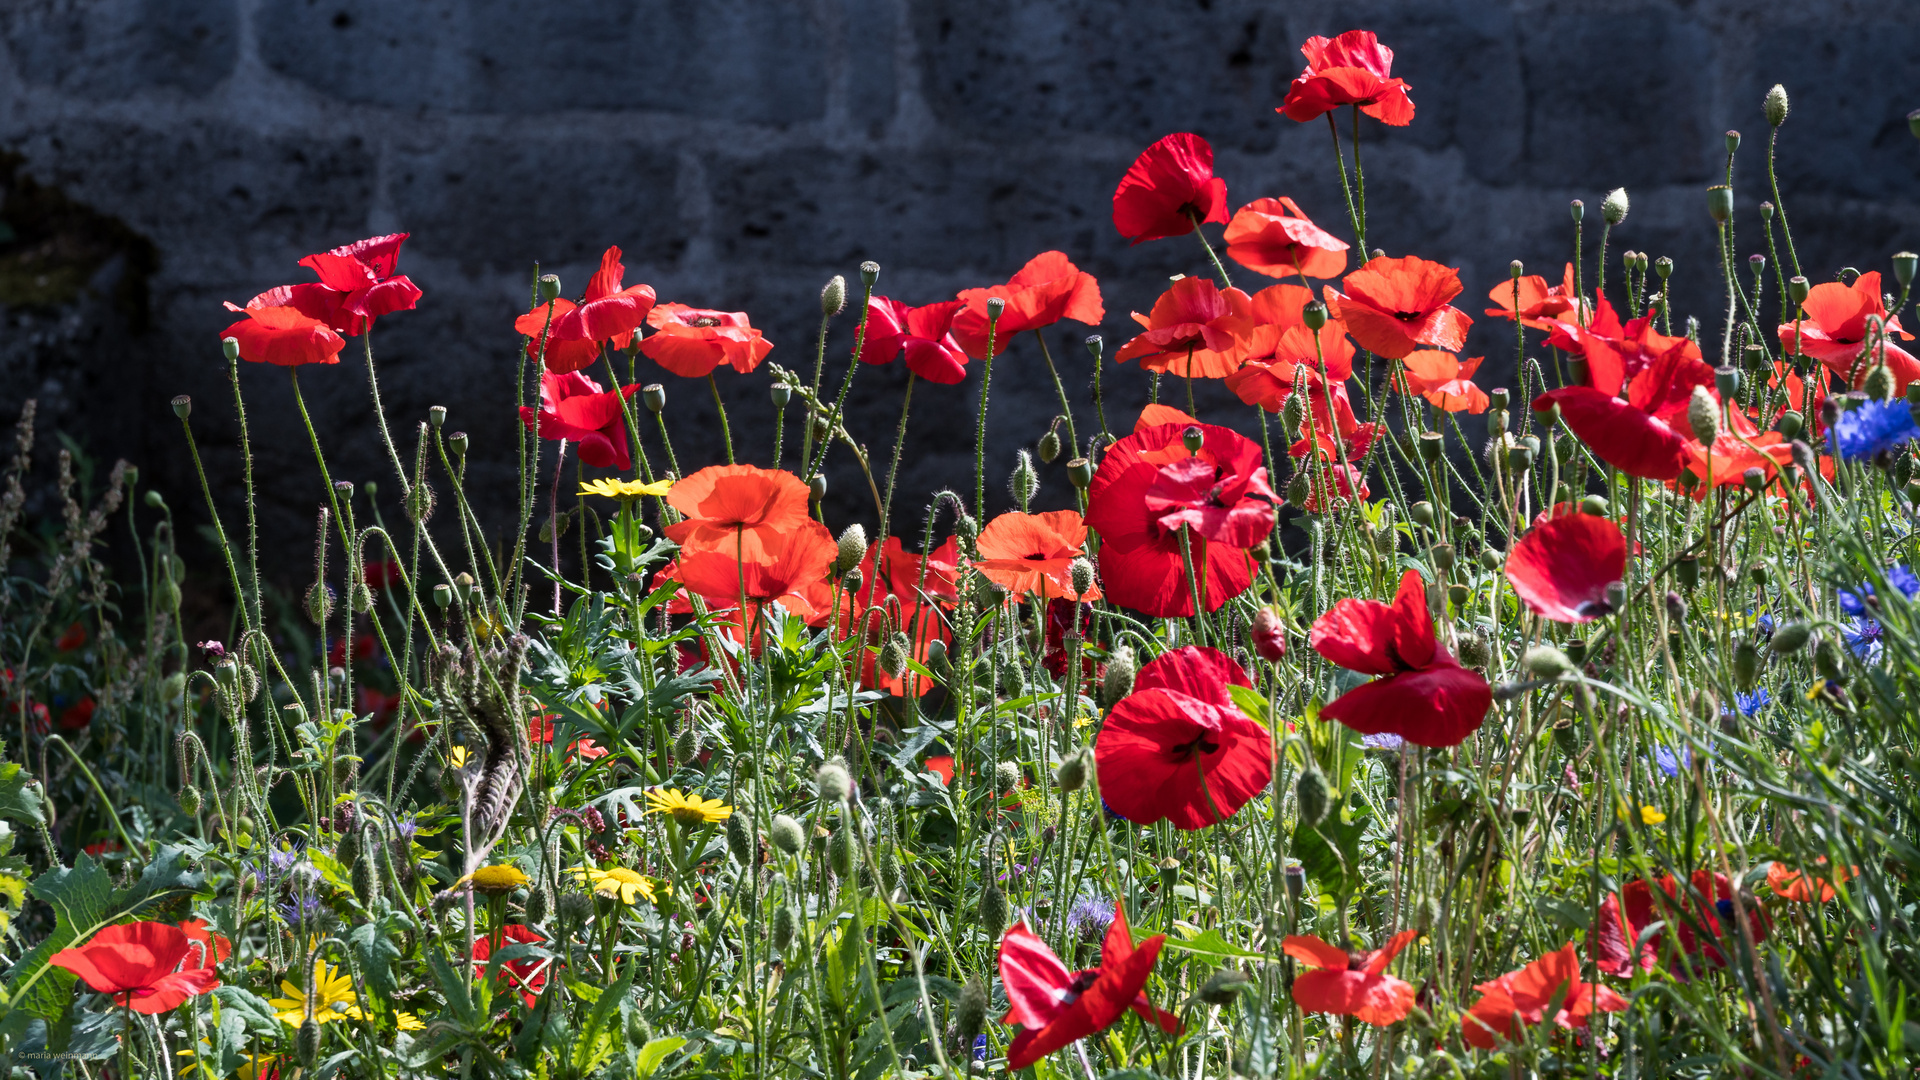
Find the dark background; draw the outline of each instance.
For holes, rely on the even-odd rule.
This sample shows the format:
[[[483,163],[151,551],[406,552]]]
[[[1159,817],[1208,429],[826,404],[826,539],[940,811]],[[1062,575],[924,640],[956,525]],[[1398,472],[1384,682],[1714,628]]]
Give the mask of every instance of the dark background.
[[[1746,133],[1737,173],[1740,255],[1761,249],[1754,206],[1765,196],[1763,94],[1778,81],[1793,95],[1779,175],[1804,271],[1816,281],[1920,245],[1920,150],[1903,117],[1920,103],[1920,4],[1825,2],[1114,3],[1109,0],[853,0],[510,3],[496,0],[13,0],[0,6],[0,219],[0,409],[37,396],[44,420],[104,460],[126,456],[193,521],[204,512],[169,397],[194,395],[193,422],[223,511],[237,515],[239,463],[218,333],[232,318],[219,304],[308,277],[297,258],[372,234],[410,230],[401,267],[426,291],[418,311],[385,317],[374,334],[388,411],[409,457],[412,426],[436,403],[474,440],[474,489],[488,524],[504,528],[512,500],[514,316],[525,309],[535,261],[577,295],[607,244],[625,248],[628,274],[670,300],[749,313],[776,346],[770,361],[811,370],[821,284],[871,258],[883,266],[880,292],[917,304],[1004,280],[1036,252],[1059,248],[1102,281],[1111,351],[1174,273],[1206,270],[1191,236],[1129,248],[1110,225],[1110,193],[1134,155],[1160,135],[1189,129],[1211,140],[1233,204],[1290,194],[1327,229],[1347,232],[1325,123],[1296,124],[1275,114],[1309,35],[1372,27],[1392,49],[1419,111],[1411,128],[1363,127],[1372,244],[1460,267],[1486,388],[1512,381],[1510,329],[1479,314],[1513,257],[1556,280],[1573,242],[1568,200],[1586,199],[1591,253],[1604,192],[1627,186],[1633,209],[1612,244],[1675,258],[1678,310],[1698,314],[1715,353],[1724,305],[1703,188],[1723,177],[1723,130]],[[281,371],[244,364],[271,575],[305,575],[320,483]],[[977,375],[960,387],[919,386],[902,481],[901,527],[918,532],[920,500],[939,487],[969,488]],[[391,482],[371,419],[357,340],[337,367],[307,369],[303,379],[338,478]],[[1037,348],[1022,340],[996,365],[988,461],[995,490],[1057,409]],[[719,458],[709,390],[641,362],[641,380],[667,382],[676,448],[689,469]],[[860,371],[850,426],[884,459],[906,375],[898,366]],[[771,450],[767,375],[719,372],[744,460],[766,462]],[[1086,328],[1063,323],[1048,338],[1090,429]],[[1133,367],[1107,366],[1109,418],[1128,427],[1146,391]],[[840,453],[829,523],[875,517]],[[1201,412],[1246,428],[1250,415],[1215,385]],[[1068,501],[1063,461],[1043,470],[1042,504]],[[828,343],[837,372],[851,346],[851,308]]]

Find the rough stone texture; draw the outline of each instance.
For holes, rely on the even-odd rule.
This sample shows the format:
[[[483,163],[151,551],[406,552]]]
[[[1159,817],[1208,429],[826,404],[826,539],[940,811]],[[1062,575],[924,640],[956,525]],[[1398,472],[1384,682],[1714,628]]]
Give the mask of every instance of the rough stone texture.
[[[532,7],[495,0],[22,0],[0,9],[0,146],[20,172],[149,240],[157,268],[120,240],[87,247],[81,290],[51,302],[5,293],[0,410],[39,394],[45,417],[102,456],[129,456],[194,521],[201,502],[166,399],[185,391],[217,495],[231,514],[238,498],[237,431],[217,344],[227,301],[305,277],[301,255],[379,232],[412,231],[402,264],[427,293],[419,311],[385,318],[374,335],[385,402],[405,457],[428,404],[445,404],[476,446],[469,483],[490,527],[504,527],[511,498],[515,313],[524,309],[535,262],[578,292],[607,244],[625,249],[629,280],[653,283],[662,299],[749,312],[776,345],[771,361],[811,372],[820,284],[870,258],[884,265],[881,292],[919,304],[1004,279],[1036,252],[1059,248],[1103,281],[1111,351],[1172,274],[1205,272],[1204,254],[1190,237],[1130,247],[1111,229],[1109,195],[1133,155],[1161,134],[1190,129],[1212,140],[1234,201],[1292,194],[1327,228],[1348,231],[1325,123],[1296,124],[1275,114],[1308,35],[1371,26],[1394,48],[1419,110],[1411,128],[1362,127],[1372,244],[1460,266],[1486,386],[1513,378],[1509,329],[1478,314],[1513,257],[1554,276],[1573,246],[1566,202],[1627,186],[1633,213],[1611,239],[1606,272],[1616,284],[1621,249],[1674,256],[1680,310],[1698,314],[1713,352],[1725,306],[1702,189],[1725,174],[1724,129],[1747,133],[1736,174],[1740,256],[1763,249],[1754,209],[1765,191],[1761,95],[1778,80],[1793,94],[1779,174],[1803,269],[1816,281],[1920,245],[1920,148],[1903,119],[1920,101],[1920,8],[1845,0],[1762,6],[1737,0],[1399,0],[1124,4],[1101,0],[809,0],[789,3],[580,0]],[[280,576],[302,574],[319,480],[282,371],[244,370],[269,540],[284,546]],[[903,528],[915,529],[930,491],[969,487],[978,377],[960,387],[917,386],[901,484]],[[301,375],[336,477],[389,480],[356,340],[339,366]],[[996,363],[988,450],[994,489],[1058,408],[1037,344],[1026,340]],[[721,443],[709,389],[640,363],[639,380],[668,382],[675,447],[685,464],[715,461]],[[850,394],[854,429],[886,460],[905,372],[865,367]],[[772,448],[765,375],[719,377],[742,456],[765,462]],[[1083,326],[1060,325],[1046,338],[1086,432],[1095,426]],[[874,517],[864,480],[837,451],[832,479],[833,521]],[[1138,372],[1109,364],[1103,376],[1111,425],[1127,427],[1146,393]],[[1254,420],[1216,385],[1196,389],[1200,407],[1252,431]],[[836,321],[827,350],[835,386],[851,344],[852,316]],[[1047,506],[1069,497],[1060,464],[1042,470]],[[1596,211],[1584,235],[1589,255],[1600,241]]]

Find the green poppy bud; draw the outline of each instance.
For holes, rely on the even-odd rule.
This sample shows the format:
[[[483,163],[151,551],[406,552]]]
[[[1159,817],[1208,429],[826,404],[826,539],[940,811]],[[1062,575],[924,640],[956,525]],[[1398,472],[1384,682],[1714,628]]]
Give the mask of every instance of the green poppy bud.
[[[1540,643],[1529,648],[1522,656],[1522,665],[1537,678],[1548,680],[1558,679],[1569,673],[1573,667],[1571,660],[1562,650],[1548,643]]]
[[[982,929],[989,941],[999,942],[1006,928],[1009,915],[1009,904],[1005,895],[994,882],[989,881],[984,885],[979,904],[978,912]]]
[[[1121,645],[1110,657],[1101,688],[1101,705],[1109,709],[1132,692],[1136,674],[1135,659],[1130,647]]]
[[[1733,666],[1736,684],[1741,691],[1750,691],[1757,682],[1760,662],[1760,653],[1752,642],[1743,640],[1737,644],[1734,651]]]
[[[869,547],[868,540],[863,526],[858,523],[847,525],[837,540],[837,552],[833,567],[834,574],[842,575],[860,565],[867,555]]]
[[[822,315],[829,317],[836,316],[844,311],[846,304],[847,283],[842,275],[834,275],[823,288],[820,297]]]
[[[1783,124],[1789,113],[1789,101],[1787,93],[1783,85],[1775,84],[1766,94],[1763,101],[1763,114],[1771,127],[1777,128]]]
[[[1689,423],[1696,439],[1704,446],[1712,446],[1720,436],[1719,404],[1707,387],[1696,385],[1693,389],[1687,412]]]
[[[1056,772],[1056,785],[1063,794],[1070,794],[1085,785],[1087,770],[1087,754],[1085,750],[1080,750],[1064,759]]]
[[[1042,463],[1051,464],[1058,456],[1061,450],[1061,441],[1057,431],[1050,429],[1042,436],[1037,445],[1037,453]]]
[[[963,986],[955,1011],[955,1028],[961,1045],[966,1052],[971,1053],[972,1046],[984,1029],[990,1004],[987,987],[978,977],[968,978]]]
[[[1602,205],[1603,220],[1610,225],[1619,225],[1629,213],[1629,200],[1627,190],[1623,187],[1612,190],[1605,198]]]
[[[1832,635],[1822,635],[1815,644],[1814,665],[1821,678],[1833,683],[1844,683],[1847,678],[1842,664],[1839,646]]]
[[[296,1041],[296,1056],[304,1068],[312,1068],[319,1055],[321,1040],[321,1029],[317,1019],[308,1015],[297,1028]]]
[[[778,814],[772,819],[769,837],[775,847],[789,855],[795,855],[799,853],[804,843],[804,834],[801,824],[792,817],[784,814]]]
[[[835,875],[843,881],[851,881],[857,861],[857,847],[853,839],[853,832],[856,827],[852,822],[846,821],[829,838],[828,849],[829,863]]]
[[[1331,794],[1326,777],[1316,765],[1310,763],[1297,779],[1295,785],[1295,795],[1301,823],[1312,827],[1318,825],[1327,818],[1331,805]]]
[[[797,919],[791,905],[781,904],[775,908],[772,919],[770,942],[775,952],[784,954],[790,946],[795,934]]]
[[[851,799],[853,791],[853,781],[845,764],[836,757],[822,764],[816,775],[816,780],[818,795],[821,801],[829,803],[846,803]]]
[[[1233,1004],[1247,990],[1253,986],[1253,980],[1244,972],[1229,968],[1222,968],[1213,973],[1196,994],[1199,999],[1208,1004],[1222,1007]]]
[[[1862,388],[1867,398],[1874,401],[1886,401],[1891,399],[1895,384],[1892,374],[1886,365],[1878,364],[1869,370],[1862,384]]]

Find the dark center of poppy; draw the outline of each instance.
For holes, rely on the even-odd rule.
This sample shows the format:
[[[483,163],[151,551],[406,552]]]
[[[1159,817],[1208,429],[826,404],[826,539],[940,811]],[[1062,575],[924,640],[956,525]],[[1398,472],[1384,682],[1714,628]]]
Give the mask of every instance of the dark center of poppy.
[[[1033,552],[1022,557],[1028,561],[1047,561],[1047,556],[1043,553],[1037,552]]]
[[[1064,991],[1066,1001],[1070,1003],[1075,1000],[1095,983],[1099,974],[1097,969],[1077,972]]]
[[[1597,599],[1582,602],[1575,609],[1576,613],[1587,618],[1595,618],[1611,613],[1612,607],[1603,600]]]
[[[1364,969],[1372,953],[1365,953],[1349,951],[1347,970],[1351,971]]]
[[[710,316],[703,316],[692,320],[689,325],[703,328],[721,325],[721,320]]]
[[[1196,751],[1202,755],[1208,755],[1216,752],[1219,748],[1218,743],[1208,740],[1206,733],[1191,741],[1171,747],[1169,751],[1174,760],[1183,762],[1192,760]]]
[[[1404,311],[1394,312],[1394,317],[1403,322],[1415,322],[1426,318],[1426,312]]]

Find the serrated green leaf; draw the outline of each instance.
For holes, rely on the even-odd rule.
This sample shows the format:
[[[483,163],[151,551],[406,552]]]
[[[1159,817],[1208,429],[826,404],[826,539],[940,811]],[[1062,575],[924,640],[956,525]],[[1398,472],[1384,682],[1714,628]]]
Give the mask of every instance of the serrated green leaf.
[[[400,990],[392,972],[392,964],[402,958],[401,951],[392,939],[390,930],[399,917],[389,914],[383,918],[354,927],[348,937],[349,943],[367,986],[372,993],[383,1000],[389,1001]]]
[[[32,777],[21,765],[13,763],[0,764],[0,817],[32,825],[46,825],[44,801],[38,788],[30,785]]]

